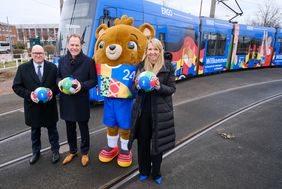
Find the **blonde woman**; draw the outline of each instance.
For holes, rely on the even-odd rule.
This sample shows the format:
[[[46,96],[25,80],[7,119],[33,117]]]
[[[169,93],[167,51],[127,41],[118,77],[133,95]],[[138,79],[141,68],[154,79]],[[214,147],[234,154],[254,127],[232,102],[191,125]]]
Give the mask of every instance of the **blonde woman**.
[[[137,139],[138,153],[138,161],[140,174],[139,179],[142,181],[146,179],[151,175],[156,183],[160,184],[162,180],[161,171],[160,172],[163,152],[172,149],[175,144],[175,139],[174,120],[173,111],[172,94],[176,91],[174,69],[171,63],[171,53],[167,56],[170,60],[164,60],[164,53],[162,44],[159,40],[154,38],[149,41],[146,48],[144,61],[139,64],[138,68],[137,75],[144,71],[152,71],[158,78],[154,90],[150,92],[145,92],[139,89],[132,111],[132,125],[129,146],[130,150],[134,139]]]

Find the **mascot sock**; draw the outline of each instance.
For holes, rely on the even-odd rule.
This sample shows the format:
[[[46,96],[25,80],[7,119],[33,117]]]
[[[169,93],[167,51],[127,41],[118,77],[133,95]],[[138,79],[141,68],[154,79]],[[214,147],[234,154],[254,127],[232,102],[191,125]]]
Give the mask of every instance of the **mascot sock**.
[[[124,151],[128,151],[128,145],[127,147],[129,140],[129,138],[130,130],[123,129],[119,128],[120,139],[121,145],[121,149]]]
[[[115,148],[117,146],[118,142],[119,135],[115,136],[113,136],[107,135],[108,145],[110,148]]]
[[[121,149],[125,151],[128,151],[128,144],[129,140],[126,140],[122,138],[120,138],[121,144]]]

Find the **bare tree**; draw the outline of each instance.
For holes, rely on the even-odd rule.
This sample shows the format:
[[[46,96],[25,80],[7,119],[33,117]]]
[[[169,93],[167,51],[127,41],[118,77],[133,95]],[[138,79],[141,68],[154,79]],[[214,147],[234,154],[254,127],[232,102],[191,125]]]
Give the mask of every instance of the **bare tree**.
[[[281,23],[282,16],[281,9],[276,3],[275,1],[271,1],[265,0],[264,3],[264,4],[259,7],[259,10],[256,15],[258,17],[254,20],[252,20],[252,24],[255,25],[263,26],[268,27],[278,27],[282,26]]]

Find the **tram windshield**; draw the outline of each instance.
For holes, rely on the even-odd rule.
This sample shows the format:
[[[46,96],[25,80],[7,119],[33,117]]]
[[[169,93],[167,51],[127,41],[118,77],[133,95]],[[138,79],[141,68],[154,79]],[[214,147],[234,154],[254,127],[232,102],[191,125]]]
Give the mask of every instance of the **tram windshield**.
[[[70,34],[75,33],[76,33],[82,36],[83,42],[82,49],[85,54],[89,53],[88,52],[91,34],[94,16],[95,16],[95,9],[97,2],[97,0],[65,0],[64,3],[61,16],[59,27],[59,32],[57,44],[57,55],[62,55],[66,53],[67,47],[67,38]]]

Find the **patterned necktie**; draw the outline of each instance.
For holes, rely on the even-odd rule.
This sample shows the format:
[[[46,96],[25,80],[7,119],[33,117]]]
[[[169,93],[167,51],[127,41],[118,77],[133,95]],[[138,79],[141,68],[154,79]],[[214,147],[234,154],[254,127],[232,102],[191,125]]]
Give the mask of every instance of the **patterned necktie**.
[[[42,79],[42,74],[40,69],[41,67],[41,65],[38,65],[38,69],[37,74],[40,81],[41,83]]]

